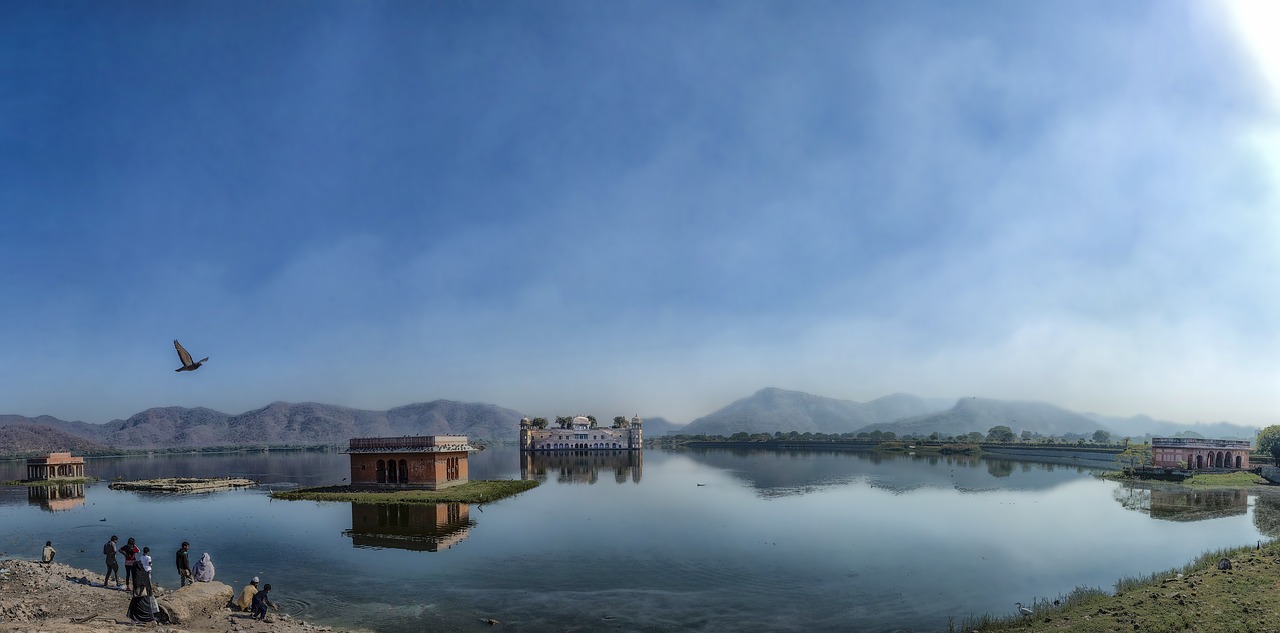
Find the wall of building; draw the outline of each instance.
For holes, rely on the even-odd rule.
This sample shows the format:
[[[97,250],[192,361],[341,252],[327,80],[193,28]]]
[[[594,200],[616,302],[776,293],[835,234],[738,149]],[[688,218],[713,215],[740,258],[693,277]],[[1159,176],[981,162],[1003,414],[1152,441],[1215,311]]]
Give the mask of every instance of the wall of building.
[[[468,481],[467,453],[463,451],[456,452],[426,453],[350,453],[351,485],[377,486],[382,485],[403,485],[436,489],[459,485]],[[385,463],[392,460],[396,462],[396,481],[378,482],[378,465],[379,460]],[[453,460],[458,473],[455,479],[448,479],[449,460]],[[402,484],[399,475],[402,459],[407,474]],[[384,467],[386,473],[390,475],[391,469]]]

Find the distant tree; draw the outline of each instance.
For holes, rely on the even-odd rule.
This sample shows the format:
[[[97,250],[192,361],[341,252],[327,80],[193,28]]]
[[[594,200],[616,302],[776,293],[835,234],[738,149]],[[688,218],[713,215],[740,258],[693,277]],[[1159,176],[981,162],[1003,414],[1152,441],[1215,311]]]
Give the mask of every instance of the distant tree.
[[[1276,465],[1280,465],[1280,425],[1272,425],[1262,429],[1257,438],[1257,449],[1261,452],[1269,453],[1274,457]]]
[[[1121,465],[1125,472],[1132,472],[1135,468],[1150,465],[1152,462],[1152,452],[1150,444],[1143,443],[1139,444],[1131,444],[1124,449],[1121,453],[1116,456],[1116,461]]]
[[[548,422],[546,418],[541,417],[537,417],[531,420],[532,427],[533,426],[540,429],[544,429],[548,426]]]
[[[965,436],[965,439],[970,442],[974,442],[975,443],[983,441],[984,437],[981,433],[976,431],[972,431]]]
[[[892,431],[885,431],[884,434],[883,439],[887,441],[892,441],[896,439],[896,433]]]
[[[744,431],[740,431],[733,434],[729,437],[730,440],[735,441],[747,441],[751,438],[748,433]]]
[[[1021,440],[1025,441],[1029,441],[1033,439],[1032,433],[1028,430],[1024,430],[1021,434]]]
[[[572,417],[566,416],[557,416],[555,422],[560,428],[564,429],[570,426],[572,421]]]
[[[927,438],[931,441],[939,441],[941,438],[941,434],[935,431],[931,433]]]
[[[992,442],[1009,442],[1013,441],[1015,437],[1011,428],[1004,425],[998,425],[991,428],[987,435],[987,441]]]
[[[1111,435],[1109,432],[1102,429],[1098,429],[1093,433],[1092,438],[1095,443],[1104,444],[1110,442]]]
[[[613,419],[613,428],[621,428],[626,425],[626,420],[625,416],[615,416]]]

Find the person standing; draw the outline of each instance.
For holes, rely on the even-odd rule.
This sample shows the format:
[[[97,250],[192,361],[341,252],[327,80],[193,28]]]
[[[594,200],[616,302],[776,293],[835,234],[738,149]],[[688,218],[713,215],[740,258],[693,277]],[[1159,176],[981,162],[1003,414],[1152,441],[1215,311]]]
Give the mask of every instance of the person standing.
[[[117,545],[118,537],[113,534],[103,547],[103,552],[105,556],[107,570],[103,585],[106,587],[111,577],[114,575],[116,587],[121,587],[117,557],[118,549]]]
[[[144,547],[141,555],[137,557],[135,564],[136,574],[134,581],[134,591],[135,595],[142,596],[144,589],[147,596],[154,596],[151,584],[152,558],[149,553],[150,551],[149,547]]]
[[[254,597],[258,592],[259,578],[255,576],[248,585],[245,586],[240,594],[236,599],[236,605],[243,611],[250,611]]]
[[[269,600],[268,595],[272,586],[268,583],[258,592],[254,596],[252,600],[252,618],[258,620],[265,620],[268,606],[278,610],[278,606]]]
[[[137,584],[136,573],[136,558],[139,552],[134,538],[129,537],[126,544],[120,551],[124,554],[125,572],[125,587],[127,591],[132,591],[136,596],[136,588]]]
[[[42,554],[42,561],[44,564],[48,564],[52,563],[57,551],[52,546],[51,541],[46,541]]]
[[[189,543],[184,541],[181,545],[180,549],[176,552],[176,564],[180,579],[180,587],[194,583],[190,567],[189,554]]]

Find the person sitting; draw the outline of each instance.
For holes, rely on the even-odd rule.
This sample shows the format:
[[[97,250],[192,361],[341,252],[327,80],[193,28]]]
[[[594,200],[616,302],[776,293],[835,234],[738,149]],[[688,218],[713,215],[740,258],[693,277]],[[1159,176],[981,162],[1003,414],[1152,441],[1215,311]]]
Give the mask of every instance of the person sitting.
[[[243,611],[250,611],[254,598],[258,591],[259,578],[255,576],[248,585],[244,587],[239,595],[235,600],[236,605]]]
[[[196,566],[191,570],[195,580],[199,582],[212,582],[215,572],[214,566],[208,553],[204,553],[201,558],[196,564]]]
[[[258,592],[254,596],[252,600],[252,618],[256,620],[265,620],[268,606],[278,610],[278,606],[269,600],[268,595],[272,586],[268,583]]]
[[[42,554],[42,563],[47,564],[52,563],[56,554],[56,550],[52,546],[50,541],[46,541]]]

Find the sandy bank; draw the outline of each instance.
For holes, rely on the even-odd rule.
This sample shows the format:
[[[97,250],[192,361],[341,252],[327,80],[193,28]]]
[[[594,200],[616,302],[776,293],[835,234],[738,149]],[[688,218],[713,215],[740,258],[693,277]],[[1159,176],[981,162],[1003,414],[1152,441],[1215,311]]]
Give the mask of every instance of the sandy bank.
[[[248,487],[258,485],[254,480],[242,478],[213,478],[209,479],[187,478],[168,478],[160,479],[125,481],[120,481],[109,484],[109,488],[119,490],[158,492],[205,492],[228,489]]]
[[[124,590],[100,586],[102,572],[92,572],[58,563],[47,565],[31,561],[9,559],[0,562],[0,624],[0,631],[39,631],[43,633],[101,633],[105,631],[138,631],[139,625],[131,624],[126,614],[131,595]],[[191,587],[168,591],[157,587],[157,599],[163,608],[168,603],[181,606],[190,621],[172,625],[161,624],[143,625],[166,633],[182,631],[194,633],[315,633],[334,629],[270,614],[267,622],[256,622],[246,614],[226,608],[225,597],[231,588],[216,583],[196,583],[202,591],[192,591]]]

